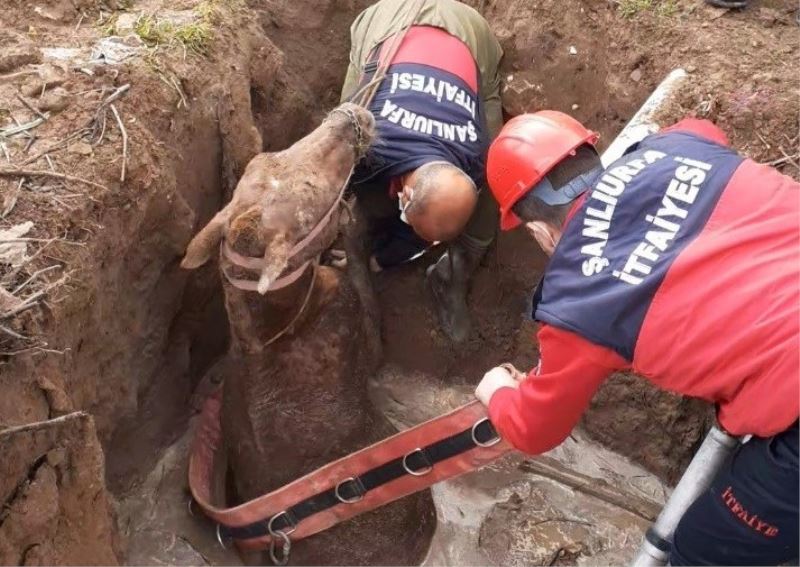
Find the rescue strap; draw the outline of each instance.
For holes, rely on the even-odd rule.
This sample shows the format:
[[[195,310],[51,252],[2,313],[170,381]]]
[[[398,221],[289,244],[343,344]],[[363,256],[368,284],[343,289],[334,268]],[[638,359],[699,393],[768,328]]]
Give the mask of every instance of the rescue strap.
[[[286,552],[291,543],[325,530],[341,522],[427,488],[436,483],[479,468],[513,450],[497,434],[480,402],[474,401],[444,415],[418,425],[326,465],[276,490],[232,508],[219,508],[211,504],[212,475],[215,455],[221,440],[220,413],[221,389],[205,401],[189,461],[189,485],[194,500],[209,518],[217,523],[217,534],[221,544],[232,539],[241,550],[258,550],[268,548],[273,555],[277,545],[283,545]]]

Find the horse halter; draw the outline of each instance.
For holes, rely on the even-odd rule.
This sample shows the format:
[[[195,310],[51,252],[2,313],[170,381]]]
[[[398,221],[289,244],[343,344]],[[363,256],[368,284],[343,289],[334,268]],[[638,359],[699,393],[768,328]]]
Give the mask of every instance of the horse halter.
[[[353,110],[349,108],[345,108],[337,107],[330,112],[328,118],[334,114],[343,114],[348,120],[353,129],[356,138],[354,146],[354,149],[356,153],[356,159],[363,157],[369,145],[366,139],[364,130],[358,118]]]

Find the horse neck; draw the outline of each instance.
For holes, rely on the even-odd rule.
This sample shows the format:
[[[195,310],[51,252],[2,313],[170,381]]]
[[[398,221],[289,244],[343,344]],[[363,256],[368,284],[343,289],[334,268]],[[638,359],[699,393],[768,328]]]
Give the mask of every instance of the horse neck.
[[[288,151],[293,151],[303,155],[303,159],[319,165],[323,169],[338,177],[344,177],[350,169],[356,158],[355,143],[355,132],[349,126],[342,131],[341,126],[335,126],[325,123],[296,144]]]
[[[226,281],[224,285],[226,309],[228,314],[231,329],[232,343],[231,347],[233,352],[244,357],[260,357],[286,328],[300,322],[308,315],[309,297],[314,291],[308,287],[314,285],[313,268],[307,268],[305,273],[295,282],[279,290],[268,292],[263,296],[253,291],[246,291],[235,288]]]

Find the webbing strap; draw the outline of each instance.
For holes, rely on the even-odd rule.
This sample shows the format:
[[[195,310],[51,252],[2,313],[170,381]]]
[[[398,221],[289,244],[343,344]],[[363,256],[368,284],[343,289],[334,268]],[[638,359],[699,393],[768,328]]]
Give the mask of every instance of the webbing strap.
[[[299,522],[313,515],[340,504],[359,500],[372,490],[407,475],[424,476],[438,463],[489,443],[498,438],[497,432],[488,420],[483,420],[474,427],[421,448],[403,457],[399,457],[355,477],[348,479],[337,486],[301,501],[274,518],[271,528],[273,532],[282,531],[288,533],[296,527]],[[220,526],[220,532],[223,537],[237,539],[251,539],[269,535],[269,518],[240,527]]]
[[[476,400],[452,411],[412,427],[325,465],[277,489],[231,508],[218,507],[211,504],[215,454],[223,442],[220,418],[221,390],[217,390],[204,403],[189,462],[189,484],[195,503],[216,523],[220,542],[233,538],[240,550],[259,550],[289,538],[296,541],[320,532],[348,519],[429,487],[435,483],[467,473],[491,462],[512,450],[510,445],[502,441],[492,444],[497,436],[487,419],[485,408]]]

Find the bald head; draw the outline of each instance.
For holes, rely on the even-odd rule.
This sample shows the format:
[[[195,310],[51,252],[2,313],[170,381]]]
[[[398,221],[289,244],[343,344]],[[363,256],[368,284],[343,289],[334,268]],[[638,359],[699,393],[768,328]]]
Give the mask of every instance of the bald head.
[[[459,168],[451,164],[443,162],[432,162],[419,167],[407,177],[405,182],[404,197],[410,197],[410,203],[405,210],[408,222],[419,236],[429,241],[450,241],[461,233],[474,210],[477,200],[477,190],[471,179]]]

